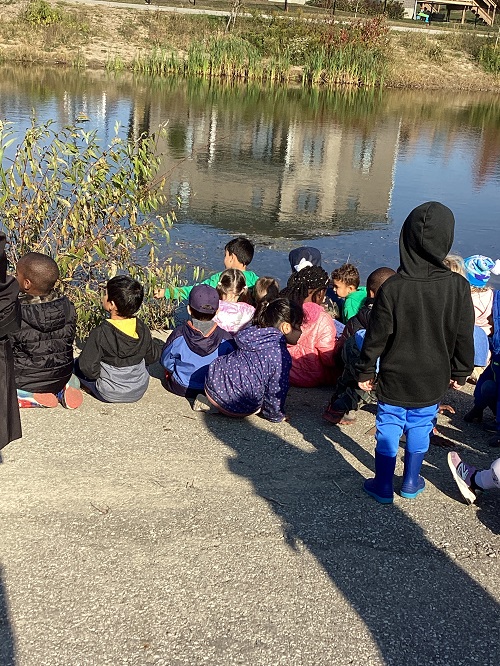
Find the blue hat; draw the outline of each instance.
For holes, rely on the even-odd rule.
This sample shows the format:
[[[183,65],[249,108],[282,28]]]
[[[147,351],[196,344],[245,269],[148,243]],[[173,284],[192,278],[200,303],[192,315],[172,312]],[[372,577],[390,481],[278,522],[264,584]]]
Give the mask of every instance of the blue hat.
[[[485,287],[490,278],[491,274],[498,275],[500,274],[500,260],[495,261],[488,257],[481,255],[473,255],[464,259],[464,265],[466,276],[471,286],[478,287]]]
[[[289,253],[289,261],[293,272],[298,272],[304,268],[310,266],[321,266],[321,253],[316,247],[300,247],[293,250]]]
[[[219,296],[216,289],[206,284],[201,284],[193,287],[190,293],[188,302],[190,307],[200,313],[215,314],[219,307]]]

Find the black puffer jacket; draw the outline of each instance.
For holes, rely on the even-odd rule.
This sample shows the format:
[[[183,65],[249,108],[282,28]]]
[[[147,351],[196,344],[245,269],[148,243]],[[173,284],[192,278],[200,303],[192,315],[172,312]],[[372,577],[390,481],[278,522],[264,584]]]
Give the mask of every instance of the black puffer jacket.
[[[73,345],[76,329],[76,314],[74,306],[67,297],[61,296],[56,292],[52,292],[49,296],[39,297],[24,295],[20,296],[21,312],[21,330],[9,336],[14,354],[16,385],[18,389],[41,393],[49,392],[56,393],[62,389],[71,377],[73,366]]]

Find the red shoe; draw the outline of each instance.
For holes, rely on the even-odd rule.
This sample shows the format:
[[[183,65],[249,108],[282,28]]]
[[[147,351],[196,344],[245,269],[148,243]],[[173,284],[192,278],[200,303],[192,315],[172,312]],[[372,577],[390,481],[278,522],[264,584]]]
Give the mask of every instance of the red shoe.
[[[60,401],[62,406],[68,409],[76,409],[80,407],[83,402],[83,396],[81,390],[68,385],[57,395]]]
[[[43,407],[50,408],[57,407],[59,403],[56,395],[52,393],[33,393],[33,398],[39,405]]]

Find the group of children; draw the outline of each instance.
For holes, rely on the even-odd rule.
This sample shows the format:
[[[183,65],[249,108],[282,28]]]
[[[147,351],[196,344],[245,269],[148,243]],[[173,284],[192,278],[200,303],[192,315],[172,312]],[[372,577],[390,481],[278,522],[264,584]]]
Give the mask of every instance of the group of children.
[[[6,369],[0,397],[7,419],[0,428],[0,447],[20,436],[18,407],[79,407],[83,399],[80,387],[103,402],[135,402],[143,396],[150,382],[147,366],[159,360],[165,371],[165,389],[192,401],[193,408],[240,418],[255,414],[276,423],[286,419],[285,403],[290,384],[298,387],[332,386],[335,390],[322,418],[331,423],[349,425],[361,401],[378,401],[376,424],[375,477],[364,482],[366,492],[383,504],[394,501],[393,478],[400,438],[406,435],[402,497],[415,498],[426,487],[420,472],[441,400],[448,387],[460,388],[480,363],[475,363],[475,322],[485,333],[492,351],[488,366],[477,382],[474,407],[465,420],[480,421],[487,405],[496,413],[500,397],[497,367],[500,362],[500,303],[485,282],[500,265],[480,255],[463,260],[449,255],[455,233],[453,212],[438,202],[426,202],[412,211],[404,223],[399,241],[400,265],[397,271],[382,266],[369,275],[366,287],[361,286],[359,272],[351,263],[338,267],[330,276],[321,266],[321,254],[316,248],[300,247],[290,253],[291,275],[282,291],[274,277],[259,277],[248,269],[255,249],[247,238],[237,237],[225,245],[224,270],[196,285],[171,291],[160,289],[154,295],[188,302],[181,319],[164,344],[153,336],[137,314],[144,298],[143,287],[127,274],[109,279],[101,302],[109,317],[90,333],[78,359],[72,358],[77,316],[71,302],[54,289],[59,276],[56,262],[48,256],[32,252],[21,258],[16,267],[17,281],[6,275],[5,236],[0,234],[0,361]],[[458,458],[449,457],[450,467],[467,501],[482,487],[488,487],[482,475]]]

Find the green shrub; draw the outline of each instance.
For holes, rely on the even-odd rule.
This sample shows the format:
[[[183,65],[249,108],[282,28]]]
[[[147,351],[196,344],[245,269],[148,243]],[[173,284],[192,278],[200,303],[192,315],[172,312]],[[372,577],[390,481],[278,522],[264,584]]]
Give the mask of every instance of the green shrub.
[[[487,44],[482,46],[479,53],[479,61],[485,70],[496,74],[500,74],[500,50],[498,47],[491,44]]]
[[[44,26],[56,23],[61,22],[62,18],[62,10],[52,6],[44,0],[30,0],[26,8],[21,16],[23,20],[32,25],[39,26],[43,25]]]
[[[158,301],[151,297],[157,286],[176,286],[179,267],[168,264],[166,268],[160,268],[157,255],[159,245],[169,241],[169,230],[175,218],[174,214],[158,215],[157,210],[166,203],[162,191],[164,183],[158,172],[160,163],[157,141],[165,136],[166,128],[160,127],[159,133],[130,140],[119,138],[119,126],[115,126],[115,136],[108,147],[100,147],[95,131],[86,132],[79,126],[67,127],[53,132],[51,121],[39,126],[33,121],[12,156],[6,157],[10,146],[18,141],[11,126],[0,121],[0,208],[2,212],[2,225],[10,240],[9,259],[13,265],[28,251],[38,251],[52,256],[58,264],[61,275],[61,286],[75,304],[78,314],[78,334],[83,337],[102,317],[99,289],[108,279],[118,273],[127,272],[144,284],[146,297],[141,315],[151,327],[165,327],[170,309],[165,299]]]

